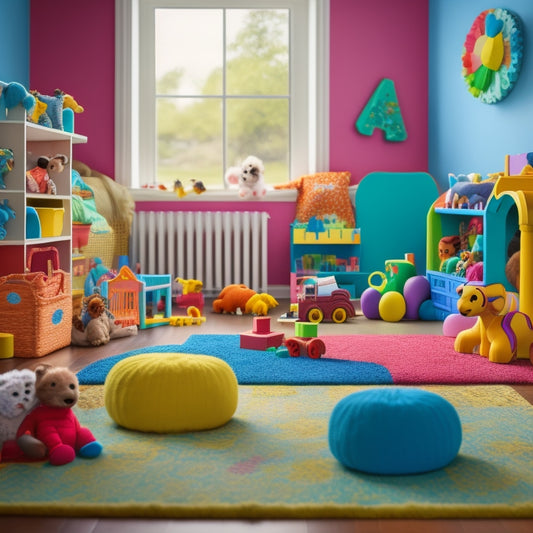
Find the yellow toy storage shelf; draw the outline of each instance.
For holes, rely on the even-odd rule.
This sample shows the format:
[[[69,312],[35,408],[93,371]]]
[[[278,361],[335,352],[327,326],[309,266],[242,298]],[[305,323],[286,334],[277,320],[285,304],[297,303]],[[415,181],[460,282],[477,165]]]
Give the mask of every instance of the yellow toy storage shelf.
[[[360,228],[331,229],[318,233],[306,231],[306,228],[293,228],[293,244],[360,244]]]

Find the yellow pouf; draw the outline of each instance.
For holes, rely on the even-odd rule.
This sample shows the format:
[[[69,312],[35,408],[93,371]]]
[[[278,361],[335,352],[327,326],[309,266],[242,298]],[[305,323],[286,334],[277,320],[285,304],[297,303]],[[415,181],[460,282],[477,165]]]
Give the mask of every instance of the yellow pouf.
[[[14,338],[13,334],[9,333],[0,333],[0,358],[10,358],[14,357]]]
[[[169,354],[159,353],[145,353],[123,359],[113,367],[106,378],[104,390],[105,406],[110,417],[118,424],[126,428],[145,432],[176,433],[212,429],[223,425],[228,422],[236,411],[238,400],[238,382],[233,370],[225,361],[215,357],[204,355],[176,353]]]

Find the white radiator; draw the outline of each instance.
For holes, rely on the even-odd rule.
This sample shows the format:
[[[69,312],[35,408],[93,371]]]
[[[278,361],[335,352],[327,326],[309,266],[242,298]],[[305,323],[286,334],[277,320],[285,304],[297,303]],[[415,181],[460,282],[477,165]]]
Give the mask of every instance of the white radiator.
[[[267,262],[268,212],[166,212],[142,211],[135,213],[133,225],[130,260],[133,264],[138,263],[142,274],[170,274],[172,278],[197,279],[203,282],[203,291],[206,296],[217,294],[226,284],[243,283],[257,292],[267,292]]]

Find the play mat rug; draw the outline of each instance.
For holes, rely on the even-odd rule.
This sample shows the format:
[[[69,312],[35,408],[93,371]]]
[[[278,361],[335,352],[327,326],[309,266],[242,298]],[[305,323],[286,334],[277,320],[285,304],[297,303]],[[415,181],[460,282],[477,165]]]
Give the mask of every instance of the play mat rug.
[[[77,458],[69,465],[54,467],[46,463],[0,464],[0,514],[113,517],[265,518],[331,518],[335,517],[410,518],[460,518],[533,517],[533,407],[509,386],[429,386],[424,388],[442,396],[453,404],[460,417],[463,434],[461,448],[453,461],[443,469],[424,474],[397,476],[374,476],[346,469],[331,454],[328,444],[328,422],[333,409],[343,397],[368,388],[363,386],[240,386],[237,411],[227,424],[216,430],[166,435],[136,432],[117,427],[103,406],[103,386],[81,387],[80,401],[74,409],[81,423],[91,429],[104,447],[102,455],[94,459]]]
[[[435,335],[373,335],[321,336],[326,345],[326,354],[320,359],[311,359],[306,357],[282,358],[271,352],[243,349],[239,347],[239,335],[191,335],[182,345],[167,345],[148,347],[109,357],[91,364],[77,373],[81,384],[102,384],[113,365],[122,359],[140,353],[168,353],[172,352],[195,353],[216,356],[226,361],[233,369],[240,384],[314,385],[355,384],[503,384],[533,383],[533,366],[529,360],[521,360],[506,364],[491,363],[485,358],[475,354],[459,354],[453,349],[454,338]]]

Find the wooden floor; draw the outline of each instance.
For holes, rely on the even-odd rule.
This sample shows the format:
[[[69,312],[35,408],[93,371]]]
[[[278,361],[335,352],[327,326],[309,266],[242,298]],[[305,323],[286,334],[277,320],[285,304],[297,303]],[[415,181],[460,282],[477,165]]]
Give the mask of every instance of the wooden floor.
[[[479,520],[470,519],[450,520],[274,520],[241,521],[173,520],[110,519],[88,518],[76,519],[45,517],[0,517],[0,532],[57,533],[149,533],[212,533],[264,533],[461,533],[531,533],[533,529],[533,519]],[[76,372],[96,360],[138,348],[158,344],[181,344],[192,334],[223,333],[240,333],[251,329],[253,319],[249,316],[219,315],[210,312],[210,307],[207,303],[205,313],[207,320],[202,326],[179,327],[165,326],[140,331],[138,336],[114,340],[102,348],[85,348],[71,346],[39,359],[0,359],[0,373],[16,368],[33,368],[41,362],[62,366],[67,366]],[[390,323],[368,320],[360,315],[347,324],[320,324],[319,331],[320,335],[373,334],[442,334],[442,322],[412,322]],[[280,307],[272,311],[272,329],[285,332],[288,336],[294,332],[294,325],[277,323],[276,318],[288,309],[288,302],[280,300]],[[513,387],[533,405],[533,384]],[[0,473],[0,492],[2,487]]]

